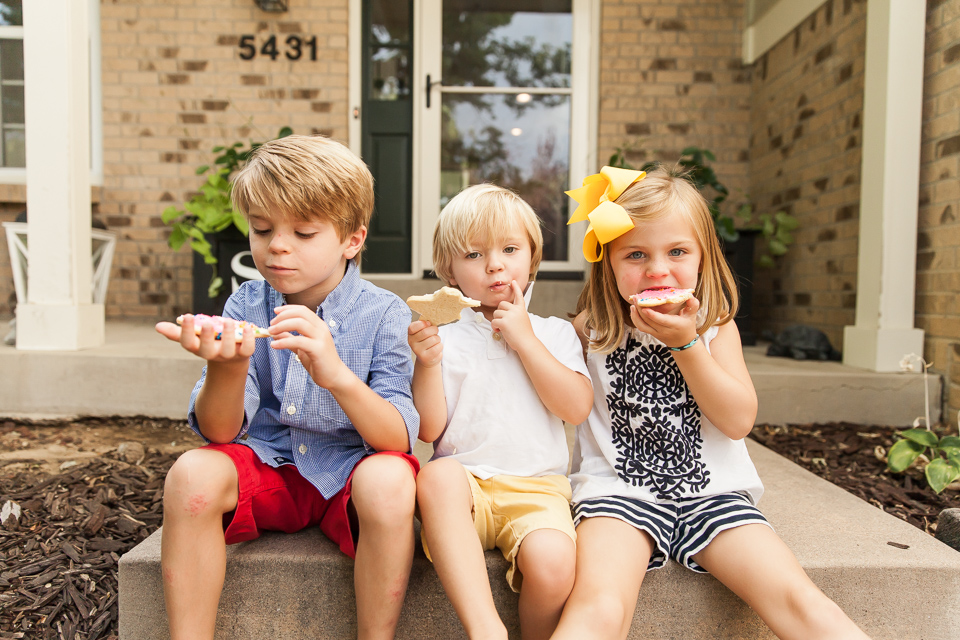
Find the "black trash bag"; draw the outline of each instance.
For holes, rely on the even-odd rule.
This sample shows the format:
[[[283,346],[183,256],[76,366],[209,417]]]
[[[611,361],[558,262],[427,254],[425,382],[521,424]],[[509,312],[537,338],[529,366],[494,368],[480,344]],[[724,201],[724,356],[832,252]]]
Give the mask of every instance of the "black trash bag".
[[[774,337],[766,352],[766,356],[787,357],[799,360],[822,360],[841,361],[841,352],[833,347],[825,333],[818,329],[804,325],[791,325]]]

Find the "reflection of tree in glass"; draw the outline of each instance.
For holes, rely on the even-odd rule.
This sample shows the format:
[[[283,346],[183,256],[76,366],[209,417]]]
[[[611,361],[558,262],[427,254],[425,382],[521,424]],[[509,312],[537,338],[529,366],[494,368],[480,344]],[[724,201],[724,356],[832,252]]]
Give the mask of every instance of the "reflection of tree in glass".
[[[515,14],[506,12],[443,12],[443,81],[446,86],[495,86],[566,88],[570,87],[570,43],[560,47],[547,43],[538,43],[532,35],[516,40],[496,34],[497,30],[510,24]],[[477,109],[489,110],[490,104],[481,96],[475,95],[467,98]],[[561,96],[544,95],[540,103],[545,106],[560,104],[565,98]],[[531,104],[512,101],[509,105],[517,114],[523,113]]]
[[[22,12],[22,4],[21,0],[0,0],[0,25],[23,25]]]
[[[555,129],[549,129],[537,144],[537,152],[530,168],[525,171],[511,159],[503,141],[503,130],[491,126],[462,135],[449,113],[450,105],[445,104],[444,126],[446,131],[442,148],[442,170],[449,172],[466,171],[469,185],[488,182],[514,190],[531,205],[543,222],[544,232],[544,260],[566,260],[567,241],[564,191],[567,187],[568,165],[566,157],[556,157],[557,137]]]

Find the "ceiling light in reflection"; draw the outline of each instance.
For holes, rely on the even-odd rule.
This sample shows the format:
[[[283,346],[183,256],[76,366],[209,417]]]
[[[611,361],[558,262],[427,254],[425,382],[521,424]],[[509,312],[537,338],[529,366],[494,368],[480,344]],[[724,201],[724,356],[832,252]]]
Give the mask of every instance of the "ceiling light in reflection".
[[[522,129],[518,127],[515,127],[510,130],[511,135],[515,136],[519,136],[523,133]]]
[[[531,94],[527,93],[520,93],[516,95],[516,102],[520,104],[526,104],[532,100]]]

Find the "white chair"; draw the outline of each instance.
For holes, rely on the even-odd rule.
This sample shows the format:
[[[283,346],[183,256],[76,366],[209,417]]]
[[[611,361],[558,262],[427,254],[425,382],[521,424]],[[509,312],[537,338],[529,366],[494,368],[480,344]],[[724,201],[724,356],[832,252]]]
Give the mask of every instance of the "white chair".
[[[116,233],[94,228],[91,230],[92,284],[92,302],[101,304],[105,301],[116,242]],[[27,279],[29,255],[27,230],[28,224],[24,222],[3,222],[14,280],[15,291],[18,304],[27,302]],[[12,344],[15,340],[15,328],[5,338],[6,344]]]

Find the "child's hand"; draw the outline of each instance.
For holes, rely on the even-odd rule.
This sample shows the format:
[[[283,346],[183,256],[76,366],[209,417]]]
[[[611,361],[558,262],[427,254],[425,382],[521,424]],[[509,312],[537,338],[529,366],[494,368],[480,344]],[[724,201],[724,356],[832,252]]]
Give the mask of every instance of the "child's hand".
[[[660,313],[651,308],[640,309],[635,305],[630,305],[630,313],[633,324],[642,331],[651,335],[670,347],[682,347],[697,337],[696,317],[701,303],[695,298],[691,298],[675,313]]]
[[[410,324],[408,331],[408,342],[420,365],[427,367],[433,367],[441,362],[443,346],[438,334],[438,328],[428,321],[418,320]]]
[[[254,353],[255,341],[252,328],[248,326],[244,327],[242,343],[229,339],[216,340],[217,333],[210,321],[205,321],[201,326],[201,331],[198,336],[195,331],[195,320],[193,315],[187,313],[183,318],[181,326],[168,322],[161,322],[156,325],[156,330],[171,341],[179,342],[184,349],[210,362],[227,363],[246,360]],[[223,336],[233,336],[236,328],[235,320],[223,318]]]
[[[271,321],[269,330],[273,338],[271,347],[275,349],[287,349],[294,353],[302,365],[317,385],[331,390],[344,375],[351,372],[342,361],[337,352],[327,324],[313,311],[302,305],[286,305],[275,308],[276,317]]]
[[[494,331],[499,332],[512,348],[519,351],[526,342],[535,337],[523,296],[523,292],[517,282],[513,279],[511,286],[515,297],[512,302],[501,302],[494,314],[494,318],[491,323]]]

